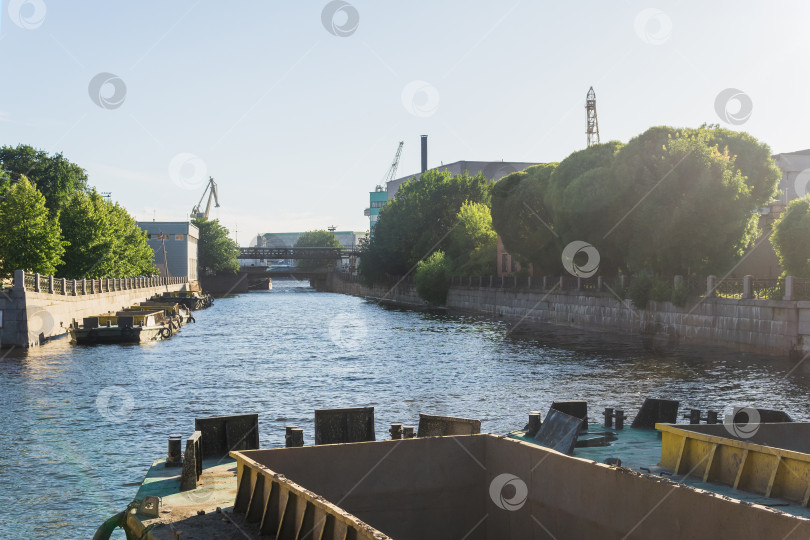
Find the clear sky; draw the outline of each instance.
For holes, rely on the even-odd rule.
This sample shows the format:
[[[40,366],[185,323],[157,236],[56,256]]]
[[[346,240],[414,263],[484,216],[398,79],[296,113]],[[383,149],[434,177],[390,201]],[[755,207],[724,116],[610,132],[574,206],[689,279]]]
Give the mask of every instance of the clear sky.
[[[586,145],[584,99],[589,86],[595,87],[601,139],[627,140],[653,125],[698,126],[706,121],[749,132],[770,145],[775,153],[810,148],[810,113],[807,106],[810,4],[805,0],[774,3],[733,1],[677,2],[408,1],[356,0],[336,4],[323,1],[234,1],[188,0],[120,2],[93,0],[3,0],[0,39],[4,83],[0,89],[0,144],[24,143],[63,155],[87,169],[91,184],[109,193],[139,219],[183,220],[200,197],[209,173],[218,182],[222,207],[212,212],[246,244],[255,233],[308,230],[333,225],[341,229],[368,230],[368,192],[382,180],[400,140],[406,141],[398,176],[419,171],[419,134],[429,134],[429,166],[461,160],[557,161]],[[716,97],[730,87],[743,95],[717,111]]]

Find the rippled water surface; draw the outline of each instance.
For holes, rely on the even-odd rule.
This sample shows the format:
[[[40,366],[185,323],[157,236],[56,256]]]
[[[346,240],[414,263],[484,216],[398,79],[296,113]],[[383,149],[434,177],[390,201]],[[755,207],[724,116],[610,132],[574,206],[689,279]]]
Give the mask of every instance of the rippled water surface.
[[[417,424],[420,412],[481,418],[483,430],[499,434],[524,425],[530,409],[546,410],[553,399],[586,399],[594,422],[604,406],[624,407],[631,417],[646,396],[681,399],[681,408],[711,408],[728,411],[733,404],[785,409],[796,419],[809,420],[807,398],[810,387],[810,366],[722,350],[678,350],[664,355],[645,352],[636,338],[550,327],[530,328],[476,317],[391,310],[355,297],[315,292],[299,283],[276,281],[274,290],[221,299],[169,341],[140,346],[74,347],[63,338],[31,351],[4,350],[0,366],[0,532],[4,538],[89,538],[104,519],[122,510],[134,495],[151,462],[165,454],[168,434],[192,434],[194,417],[258,412],[261,444],[266,447],[283,445],[285,423],[303,426],[307,445],[313,442],[313,409],[354,406],[375,406],[377,438],[385,438],[389,423]]]

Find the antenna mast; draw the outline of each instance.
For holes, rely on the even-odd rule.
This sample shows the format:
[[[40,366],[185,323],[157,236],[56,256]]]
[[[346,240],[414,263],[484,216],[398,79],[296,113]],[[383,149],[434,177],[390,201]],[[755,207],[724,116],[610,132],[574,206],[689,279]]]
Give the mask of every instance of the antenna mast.
[[[589,147],[595,144],[599,144],[600,140],[596,106],[596,102],[595,93],[593,87],[590,87],[586,97],[586,104],[585,104],[587,120],[587,146]]]

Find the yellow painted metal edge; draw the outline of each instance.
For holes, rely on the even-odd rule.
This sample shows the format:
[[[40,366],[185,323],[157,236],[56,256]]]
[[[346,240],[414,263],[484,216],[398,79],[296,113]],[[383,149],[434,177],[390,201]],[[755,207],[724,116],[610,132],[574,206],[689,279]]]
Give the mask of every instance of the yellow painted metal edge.
[[[655,429],[663,432],[667,432],[707,442],[720,444],[754,452],[760,452],[766,454],[810,462],[810,454],[804,453],[762,445],[750,442],[740,441],[735,439],[700,433],[690,431],[673,424],[665,424],[659,423],[655,425]]]

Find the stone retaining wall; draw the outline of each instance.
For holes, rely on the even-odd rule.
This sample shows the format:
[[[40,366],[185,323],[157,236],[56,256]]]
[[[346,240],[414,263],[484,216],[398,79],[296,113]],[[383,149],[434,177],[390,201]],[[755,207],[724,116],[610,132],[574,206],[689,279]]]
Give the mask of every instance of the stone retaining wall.
[[[74,296],[29,291],[20,285],[0,292],[0,346],[34,347],[39,345],[48,339],[65,335],[73,318],[80,322],[82,318],[121,309],[167,291],[187,290],[193,285],[186,283],[173,284]]]
[[[362,297],[368,297],[379,301],[392,303],[406,307],[415,307],[424,308],[430,305],[419,297],[414,287],[410,284],[404,283],[391,287],[382,287],[378,286],[368,287],[358,282],[344,280],[334,272],[330,272],[327,276],[326,280],[320,283],[312,283],[315,288],[323,291]]]
[[[548,323],[641,335],[652,348],[666,348],[682,343],[693,343],[732,346],[743,350],[768,354],[802,356],[810,351],[810,301],[797,301],[744,300],[709,298],[681,309],[668,302],[650,302],[648,310],[638,310],[632,307],[629,300],[620,301],[611,295],[602,293],[527,291],[455,286],[451,287],[446,306],[451,309],[485,314],[496,317],[540,323]]]

